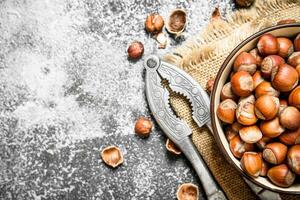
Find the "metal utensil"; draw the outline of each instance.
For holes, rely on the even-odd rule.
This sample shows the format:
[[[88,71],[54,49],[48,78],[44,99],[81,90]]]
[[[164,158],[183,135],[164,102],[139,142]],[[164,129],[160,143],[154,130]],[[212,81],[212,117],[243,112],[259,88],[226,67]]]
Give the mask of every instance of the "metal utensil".
[[[210,112],[209,108],[210,100],[207,94],[197,82],[188,74],[182,70],[168,63],[161,61],[156,55],[150,55],[145,61],[144,65],[146,69],[146,75],[145,79],[146,85],[146,95],[148,103],[154,117],[161,128],[165,133],[182,151],[191,163],[199,177],[205,191],[206,195],[209,200],[218,199],[226,199],[226,197],[215,181],[208,168],[189,137],[192,132],[191,130],[185,121],[175,116],[169,105],[169,92],[162,84],[162,80],[166,79],[169,83],[170,89],[187,97],[192,105],[192,117],[199,127],[206,125],[212,133],[212,129],[210,119]],[[275,193],[263,189],[257,190],[257,186],[250,184],[247,182],[250,187],[262,200],[266,193],[269,198]],[[264,191],[264,196],[259,195]],[[268,195],[268,191],[273,194]],[[279,194],[277,199],[280,199]]]

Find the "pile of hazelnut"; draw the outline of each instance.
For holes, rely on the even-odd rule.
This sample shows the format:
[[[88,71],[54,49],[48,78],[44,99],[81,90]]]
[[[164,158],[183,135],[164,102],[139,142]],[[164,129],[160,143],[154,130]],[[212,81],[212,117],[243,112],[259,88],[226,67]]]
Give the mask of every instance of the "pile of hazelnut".
[[[240,162],[242,169],[249,175],[254,177],[265,176],[274,184],[281,187],[289,187],[294,183],[296,176],[300,176],[300,87],[299,83],[300,71],[300,33],[294,38],[280,37],[276,37],[271,34],[264,34],[259,39],[256,48],[248,52],[241,52],[236,58],[233,64],[233,70],[230,76],[230,80],[222,88],[220,97],[221,101],[217,109],[217,116],[225,125],[225,133],[232,153]]]

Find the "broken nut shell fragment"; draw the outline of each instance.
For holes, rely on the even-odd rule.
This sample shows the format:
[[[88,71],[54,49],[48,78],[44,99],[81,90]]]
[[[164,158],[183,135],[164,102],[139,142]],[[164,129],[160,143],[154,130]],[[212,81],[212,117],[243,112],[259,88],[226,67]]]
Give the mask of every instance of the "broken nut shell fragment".
[[[166,149],[170,152],[176,155],[180,155],[182,153],[181,151],[176,145],[173,141],[168,138],[166,142]]]
[[[187,15],[185,11],[181,9],[176,9],[172,11],[170,17],[169,15],[168,21],[166,25],[166,28],[168,32],[175,35],[175,37],[177,37],[181,35],[184,30],[186,26],[186,21]]]
[[[118,147],[114,146],[110,146],[106,147],[102,150],[100,155],[101,155],[102,160],[109,166],[115,168],[121,164],[123,163],[123,155],[121,151]]]
[[[195,185],[191,183],[185,183],[181,185],[180,185],[178,189],[177,190],[177,199],[180,200],[198,200],[199,198],[199,191],[198,186]]]

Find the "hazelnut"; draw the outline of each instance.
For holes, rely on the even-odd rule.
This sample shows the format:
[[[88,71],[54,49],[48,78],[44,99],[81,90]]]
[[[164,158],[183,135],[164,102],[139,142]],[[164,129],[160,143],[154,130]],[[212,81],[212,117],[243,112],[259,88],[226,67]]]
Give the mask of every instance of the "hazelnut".
[[[263,176],[267,176],[267,173],[269,169],[269,164],[265,161],[263,160],[262,153],[260,152],[258,153],[262,160],[262,167],[261,171],[259,175],[265,177]]]
[[[257,147],[262,150],[263,149],[264,149],[267,144],[268,143],[273,139],[265,136],[263,136],[256,144]]]
[[[288,100],[289,105],[297,107],[299,110],[300,108],[300,86],[296,87],[290,94]]]
[[[255,0],[235,0],[236,4],[241,7],[248,7],[252,5],[254,1]]]
[[[294,40],[295,51],[300,51],[300,33],[298,33],[298,34]]]
[[[257,120],[257,118],[255,114],[254,102],[255,100],[253,95],[250,96],[245,98],[242,98],[238,104],[236,111],[236,117],[238,122],[243,125],[247,126],[255,124]]]
[[[180,186],[177,190],[177,199],[180,200],[198,200],[199,198],[199,191],[198,186],[195,185],[191,183],[185,183],[181,185]]]
[[[256,60],[256,62],[257,66],[261,66],[261,63],[263,59],[262,58],[259,54],[259,52],[257,48],[255,48],[250,51],[249,52]]]
[[[166,142],[166,149],[170,152],[176,155],[180,155],[182,153],[181,150],[177,147],[175,143],[173,143],[173,141],[168,138]]]
[[[279,46],[279,48],[278,55],[284,58],[286,58],[291,55],[294,51],[294,49],[292,41],[290,39],[283,37],[278,37],[277,39]]]
[[[258,153],[254,152],[245,152],[242,157],[240,163],[241,161],[241,166],[244,171],[249,175],[251,176],[258,177],[261,172],[262,168],[262,159]]]
[[[238,71],[232,76],[231,81],[231,85],[233,92],[237,95],[242,97],[246,97],[250,95],[254,88],[254,85],[252,77],[248,72],[242,71]]]
[[[251,125],[253,126],[246,126],[240,129],[239,132],[240,137],[244,142],[249,143],[255,143],[259,141],[262,137],[262,134],[260,130],[256,125]]]
[[[297,108],[296,108],[292,106],[288,106],[282,110],[279,114],[280,122],[282,126],[286,128],[291,130],[295,130],[299,128],[300,126],[300,113]]]
[[[146,30],[150,33],[155,33],[153,34],[161,32],[164,25],[164,21],[162,17],[158,14],[152,14],[148,15],[145,22],[145,26]]]
[[[135,126],[135,133],[141,137],[147,137],[149,136],[152,129],[152,122],[148,119],[144,117],[141,117],[136,121]]]
[[[289,130],[287,130],[279,136],[279,140],[283,143],[287,145],[289,145],[300,144],[300,128],[297,128],[299,129],[293,131]]]
[[[279,108],[280,104],[279,103],[279,99],[276,97],[267,95],[263,95],[258,98],[255,103],[255,113],[258,118],[264,120],[268,120],[272,119],[277,115]]]
[[[254,74],[256,70],[257,66],[256,64],[256,60],[251,54],[246,52],[241,52],[236,58],[233,65],[233,68],[235,72],[240,71],[245,71],[251,74]]]
[[[288,165],[293,172],[299,175],[300,175],[300,145],[295,145],[291,147],[288,151],[287,155]]]
[[[279,102],[280,106],[279,107],[278,113],[280,113],[284,108],[288,106],[288,104],[286,100],[284,99],[280,99]]]
[[[104,162],[109,166],[115,168],[121,164],[123,163],[123,155],[121,151],[118,147],[114,146],[107,146],[109,147],[105,147],[101,152],[101,157]]]
[[[263,77],[266,78],[270,78],[271,76],[272,69],[276,66],[280,66],[278,65],[285,63],[284,59],[281,57],[277,55],[270,55],[266,57],[265,57],[262,62],[261,65],[261,72]]]
[[[254,88],[255,88],[261,83],[265,80],[262,78],[261,71],[256,71],[252,77],[253,78]]]
[[[263,158],[268,162],[276,165],[281,163],[285,160],[288,148],[283,144],[278,142],[274,142],[266,145],[265,149],[263,151]]]
[[[136,42],[131,43],[127,50],[128,54],[128,57],[131,59],[137,59],[141,57],[143,55],[144,51],[144,47],[142,43],[138,41],[134,41]]]
[[[279,118],[277,117],[273,119],[268,121],[262,121],[260,125],[260,128],[264,136],[272,138],[274,138],[278,136],[282,133],[283,133],[285,129],[281,126],[279,122]]]
[[[168,32],[175,35],[175,37],[177,37],[181,35],[181,34],[184,30],[186,26],[186,19],[187,15],[185,11],[181,9],[176,9],[172,11],[170,16],[169,17],[167,25],[166,23],[166,28]]]
[[[263,34],[259,39],[258,44],[257,42],[257,47],[261,55],[265,56],[268,55],[274,55],[278,53],[279,49],[279,45],[276,37],[271,34]]]
[[[240,139],[239,135],[234,136],[229,142],[230,149],[233,155],[237,158],[241,158],[244,153],[249,151],[253,151],[254,147],[254,145],[252,144],[246,143]]]
[[[271,79],[273,87],[278,90],[282,92],[286,92],[290,91],[297,86],[298,82],[298,73],[295,68],[287,64],[281,64],[281,65],[273,67],[272,72]]]
[[[211,78],[207,81],[206,86],[206,90],[210,95],[211,93],[212,92],[215,80],[215,78]]]
[[[234,122],[235,118],[235,112],[237,107],[236,103],[232,100],[231,99],[227,99],[223,101],[219,104],[217,111],[217,114],[220,120],[226,123],[232,124]]]
[[[295,67],[300,64],[300,51],[296,52],[295,52],[290,55],[288,59],[287,63],[294,67]]]
[[[270,82],[264,81],[258,85],[255,89],[255,94],[256,98],[259,98],[260,96],[267,95],[278,97],[279,97],[280,93],[280,92],[273,88]]]
[[[221,100],[230,99],[235,100],[239,98],[234,94],[232,90],[231,83],[229,82],[227,83],[223,86],[223,87],[221,91]]]
[[[284,19],[279,21],[278,20],[277,25],[287,24],[294,23],[297,21],[294,19]]]
[[[270,168],[267,174],[268,178],[272,181],[271,182],[278,186],[283,187],[288,187],[292,185],[295,179],[295,174],[290,171],[286,164],[283,164],[275,166],[271,168]]]
[[[231,127],[228,127],[225,132],[225,135],[228,141],[229,141],[235,137],[237,134],[238,136],[238,132],[234,131]]]

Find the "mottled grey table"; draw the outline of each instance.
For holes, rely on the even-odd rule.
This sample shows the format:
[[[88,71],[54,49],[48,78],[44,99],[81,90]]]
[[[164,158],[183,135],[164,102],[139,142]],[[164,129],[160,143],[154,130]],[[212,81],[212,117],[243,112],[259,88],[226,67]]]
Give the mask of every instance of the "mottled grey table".
[[[192,182],[199,185],[199,180],[184,157],[175,157],[166,152],[164,145],[166,139],[156,124],[151,136],[147,139],[141,139],[135,135],[133,129],[135,120],[141,115],[150,117],[145,99],[144,90],[142,59],[136,62],[127,61],[126,48],[132,40],[139,40],[145,44],[145,56],[153,53],[161,55],[201,30],[208,23],[210,14],[216,5],[220,5],[223,16],[234,8],[230,0],[215,1],[195,0],[174,1],[170,0],[113,1],[105,0],[0,0],[0,199],[145,199],[175,199],[177,186],[185,182]],[[165,19],[173,8],[185,8],[188,13],[188,25],[184,36],[176,41],[170,38],[170,43],[166,50],[158,50],[156,42],[144,30],[144,20],[148,12],[159,12]],[[125,161],[122,166],[114,170],[106,166],[99,157],[100,150],[106,146],[115,144],[123,150]]]

